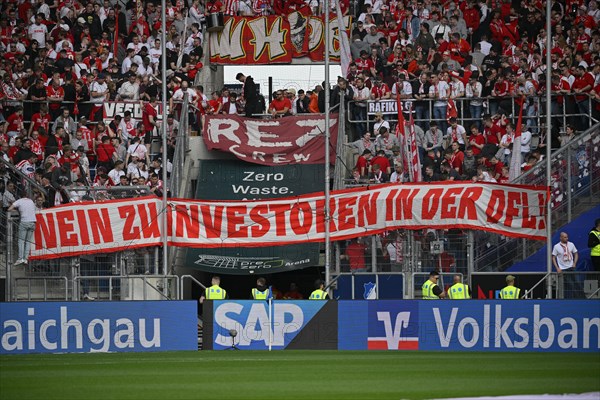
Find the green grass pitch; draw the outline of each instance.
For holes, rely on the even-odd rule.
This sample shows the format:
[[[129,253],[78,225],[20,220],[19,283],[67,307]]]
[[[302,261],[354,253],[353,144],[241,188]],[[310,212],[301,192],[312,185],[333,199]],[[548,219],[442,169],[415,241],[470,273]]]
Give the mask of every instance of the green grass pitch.
[[[445,352],[394,352],[278,351],[274,352],[252,351],[202,351],[191,352],[36,355],[8,355],[0,357],[0,399],[62,399],[92,400],[97,399],[262,399],[273,400],[286,399],[421,399],[450,397],[556,393],[600,392],[600,353],[587,354],[567,353],[467,353]]]

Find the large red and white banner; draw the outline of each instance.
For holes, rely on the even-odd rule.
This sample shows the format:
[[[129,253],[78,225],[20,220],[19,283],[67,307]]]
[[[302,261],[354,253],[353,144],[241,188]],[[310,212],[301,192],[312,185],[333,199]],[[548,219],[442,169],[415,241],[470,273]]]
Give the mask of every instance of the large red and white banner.
[[[329,204],[330,214],[329,226],[332,241],[370,235],[394,229],[438,229],[459,228],[489,231],[509,236],[545,240],[545,212],[548,193],[545,187],[538,187],[484,183],[439,183],[435,184],[390,184],[332,192]],[[321,242],[325,240],[324,195],[320,193],[283,199],[252,201],[215,201],[171,200],[167,207],[169,245],[187,247],[242,247],[284,245],[296,243]],[[31,258],[40,259],[109,252],[161,245],[161,200],[154,197],[61,206],[45,210],[38,214]]]
[[[307,62],[324,62],[325,38],[325,22],[323,17],[315,16],[303,10],[283,16],[243,17],[226,17],[223,32],[209,34],[210,53],[210,63],[215,64],[233,64],[248,65],[282,63],[291,63],[293,59],[306,58]],[[339,62],[341,50],[339,31],[336,16],[332,15],[330,19],[330,60]],[[351,18],[345,15],[342,19],[347,35],[350,35]]]
[[[207,116],[203,129],[203,138],[209,150],[216,149],[232,153],[240,159],[248,162],[272,166],[291,164],[323,164],[325,159],[325,117],[321,115],[306,114],[302,116],[292,116],[268,120],[247,118],[234,115],[221,115]],[[331,142],[330,151],[330,160],[335,161],[335,151],[337,140],[337,129],[338,119],[337,114],[332,114],[330,121]]]

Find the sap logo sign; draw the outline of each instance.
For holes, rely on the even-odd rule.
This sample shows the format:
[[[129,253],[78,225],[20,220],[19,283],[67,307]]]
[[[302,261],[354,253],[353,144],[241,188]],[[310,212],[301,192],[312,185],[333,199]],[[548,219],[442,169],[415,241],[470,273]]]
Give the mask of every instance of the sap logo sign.
[[[600,349],[600,318],[596,317],[589,318],[580,316],[576,318],[552,314],[542,315],[540,304],[533,305],[533,310],[529,307],[517,312],[516,307],[508,308],[503,316],[503,305],[496,304],[493,313],[490,305],[483,305],[483,315],[469,307],[464,309],[470,316],[459,317],[459,307],[452,307],[449,318],[441,312],[448,309],[433,306],[432,311],[437,330],[437,336],[441,348],[452,348],[483,349],[487,348],[504,349],[546,349],[553,350],[576,349]]]
[[[269,311],[267,303],[263,302],[254,303],[248,302],[244,304],[233,302],[225,302],[217,306],[214,312],[215,330],[216,335],[215,344],[223,346],[230,346],[232,341],[228,331],[235,328],[238,332],[235,343],[239,346],[248,346],[256,342],[263,342],[265,346],[269,346],[269,340],[272,340],[272,346],[284,346],[286,337],[301,330],[304,323],[304,314],[302,308],[295,304],[289,303],[274,302],[272,309],[272,319],[269,318]]]

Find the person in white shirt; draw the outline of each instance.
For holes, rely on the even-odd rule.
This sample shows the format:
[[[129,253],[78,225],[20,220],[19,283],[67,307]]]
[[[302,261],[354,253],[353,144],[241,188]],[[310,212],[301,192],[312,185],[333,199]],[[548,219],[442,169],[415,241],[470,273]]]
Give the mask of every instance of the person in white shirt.
[[[449,119],[450,125],[447,129],[446,133],[447,137],[449,137],[452,143],[455,141],[459,144],[461,152],[465,150],[467,137],[466,129],[461,125],[460,125],[455,117]]]
[[[131,111],[128,110],[124,112],[123,117],[117,129],[117,132],[120,133],[123,142],[128,144],[131,139],[136,136],[136,132],[137,122],[131,115]]]
[[[119,88],[118,95],[118,99],[123,100],[139,100],[139,84],[136,79],[136,75],[130,71],[127,75],[128,81],[122,84],[123,85]]]
[[[133,58],[135,54],[134,50],[132,49],[127,49],[126,52],[126,56],[123,60],[121,67],[121,73],[123,74],[128,73],[130,69],[133,62]]]
[[[127,150],[127,155],[124,163],[128,166],[129,160],[133,155],[137,156],[138,160],[146,160],[146,162],[149,162],[148,154],[146,146],[144,145],[139,137],[132,138],[132,140],[130,145]]]
[[[532,137],[532,133],[527,129],[525,129],[521,134],[521,148],[522,160],[526,160],[527,158],[527,154],[531,152],[531,145],[530,147]]]
[[[158,66],[160,62],[160,59],[162,55],[161,43],[159,39],[154,40],[154,47],[150,48],[149,53],[150,60],[150,64],[154,66]]]
[[[553,247],[552,254],[552,261],[557,273],[559,274],[559,280],[561,277],[564,281],[564,298],[573,298],[580,297],[580,290],[578,290],[575,275],[569,273],[575,271],[579,257],[577,249],[573,243],[569,241],[569,235],[565,232],[560,232],[560,241]],[[567,274],[562,273],[567,272]]]
[[[433,112],[433,119],[438,121],[440,129],[444,132],[447,130],[447,122],[446,122],[448,102],[448,97],[450,93],[450,88],[447,82],[440,79],[439,75],[433,73],[431,77],[432,79],[432,83],[429,89],[429,97],[434,99]]]
[[[113,185],[118,185],[120,181],[120,176],[125,175],[125,173],[123,169],[124,165],[123,161],[119,160],[115,162],[114,167],[108,174],[108,176],[112,182]]]
[[[35,19],[35,23],[30,25],[28,29],[28,35],[30,40],[36,40],[41,48],[46,46],[46,41],[48,34],[48,30],[46,26],[42,22],[45,17],[43,13],[38,13]]]
[[[172,111],[175,102],[183,102],[184,94],[188,93],[188,101],[192,104],[196,102],[197,96],[196,92],[193,89],[189,88],[189,83],[186,81],[182,81],[180,88],[176,90],[170,100],[170,104],[169,106]]]
[[[15,265],[27,264],[30,248],[32,242],[35,229],[36,219],[36,215],[43,203],[43,198],[37,197],[35,202],[29,198],[25,197],[14,201],[7,211],[19,211],[20,219],[18,231],[18,258]],[[41,202],[38,200],[41,198]]]
[[[144,45],[145,44],[141,42],[139,36],[137,36],[137,35],[133,37],[132,42],[131,42],[127,45],[127,49],[133,49],[135,54],[139,53],[139,52]]]
[[[102,118],[102,107],[104,102],[108,99],[109,93],[108,86],[105,80],[105,76],[103,73],[99,73],[96,80],[91,83],[89,88],[90,96],[90,103],[93,103],[94,105],[92,112],[94,115],[94,120],[99,122]]]

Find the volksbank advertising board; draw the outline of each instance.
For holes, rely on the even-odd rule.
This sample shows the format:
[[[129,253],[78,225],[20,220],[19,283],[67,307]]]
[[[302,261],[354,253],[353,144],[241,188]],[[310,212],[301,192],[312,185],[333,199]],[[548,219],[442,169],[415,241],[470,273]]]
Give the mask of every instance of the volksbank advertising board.
[[[554,352],[596,352],[600,350],[600,303],[596,301],[501,301],[493,300],[471,301],[430,301],[360,300],[356,301],[273,301],[270,319],[267,302],[247,301],[216,301],[205,307],[204,343],[215,349],[223,349],[231,346],[233,342],[241,349],[267,349],[270,341],[273,349],[309,349],[336,348],[340,350],[513,351]],[[235,329],[237,335],[233,340],[229,333],[229,329]]]
[[[323,191],[324,165],[301,164],[274,166],[267,166],[235,160],[201,160],[196,198],[206,200],[249,200],[278,198]],[[205,271],[224,274],[238,274],[243,275],[256,272],[265,273],[273,273],[287,271],[317,265],[319,258],[319,244],[297,244],[284,246],[195,249],[187,249],[187,263]]]
[[[145,352],[187,350],[197,350],[197,307],[195,301],[124,301],[122,302],[44,302],[18,303],[0,303],[0,349],[2,354],[45,353],[123,352]]]

